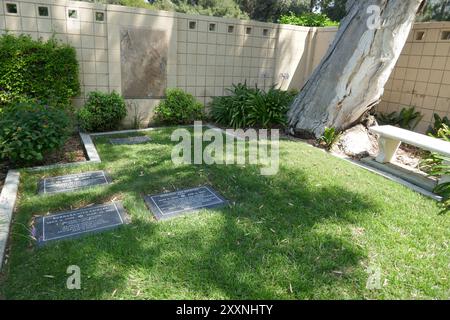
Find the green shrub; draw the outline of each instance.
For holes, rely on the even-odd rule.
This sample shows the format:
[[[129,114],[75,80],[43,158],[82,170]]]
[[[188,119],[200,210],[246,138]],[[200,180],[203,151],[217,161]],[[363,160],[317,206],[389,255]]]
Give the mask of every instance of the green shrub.
[[[255,88],[248,87],[246,83],[233,84],[232,88],[227,90],[229,94],[228,96],[218,97],[214,97],[211,104],[211,115],[214,121],[222,125],[229,126],[236,128],[244,128],[248,126],[249,116],[251,107],[249,103],[251,97],[256,95],[261,94],[259,89],[255,87]]]
[[[57,108],[35,103],[19,103],[5,107],[0,115],[0,158],[9,160],[14,163],[23,164],[29,164],[37,161],[41,161],[46,153],[60,148],[65,142],[70,133],[71,125],[70,119],[65,111]]]
[[[165,90],[166,98],[159,103],[155,110],[155,118],[157,122],[167,124],[190,124],[197,120],[201,120],[204,118],[203,105],[195,99],[192,95],[185,92],[181,89],[175,88]]]
[[[86,104],[77,113],[78,122],[81,129],[90,132],[105,131],[114,130],[118,128],[121,122],[127,116],[127,110],[125,102],[121,95],[114,91],[111,93],[106,93],[95,91],[89,93]]]
[[[245,83],[241,84],[233,85],[232,89],[227,89],[230,95],[226,96],[213,98],[211,105],[212,109],[211,113],[213,120],[220,124],[237,128],[255,127],[266,128],[285,126],[286,122],[286,114],[296,94],[294,91],[283,91],[272,87],[266,92],[255,87],[251,88]]]
[[[416,112],[414,107],[409,108],[404,108],[399,112],[394,112],[387,114],[379,113],[375,116],[380,125],[390,125],[397,126],[404,129],[410,130],[414,130],[419,123],[423,117],[420,112]]]
[[[433,176],[438,176],[436,169],[442,165],[442,156],[436,153],[430,152],[426,152],[424,156],[419,165],[421,170]],[[442,122],[441,122],[439,128],[435,122],[435,127],[436,131],[433,135],[431,132],[427,134],[432,137],[440,139],[445,141],[450,142],[450,126]]]
[[[325,128],[325,130],[323,134],[319,140],[319,143],[324,146],[327,150],[330,150],[332,147],[338,140],[341,136],[341,134],[337,132],[335,128]]]
[[[298,15],[292,12],[288,15],[282,15],[279,20],[279,24],[286,24],[302,26],[311,27],[319,27],[338,26],[339,22],[333,21],[324,14],[314,13],[305,13]]]
[[[429,129],[428,132],[431,136],[437,136],[440,129],[442,135],[442,131],[443,125],[446,125],[448,127],[450,127],[450,121],[448,117],[446,116],[445,115],[442,119],[438,114],[434,113],[433,118],[434,116],[434,121],[432,125]]]
[[[78,72],[79,74],[79,69],[76,57],[75,49],[67,45],[59,43],[53,38],[45,42],[41,40],[34,40],[30,37],[26,35],[15,36],[8,34],[0,36],[0,109],[10,103],[20,101],[22,102],[31,99],[38,99],[41,103],[55,106],[66,107],[70,105],[70,99],[78,94],[80,89]]]
[[[430,151],[420,162],[420,169],[425,172],[434,177],[439,178],[450,175],[450,158],[444,156]],[[430,136],[449,142],[450,142],[450,126],[446,124],[446,116],[443,120],[435,114],[435,122],[433,126],[435,133],[429,133]],[[446,183],[439,184],[434,188],[433,192],[441,196],[442,198],[441,205],[443,213],[450,211],[450,182],[444,182]]]
[[[296,95],[296,92],[292,91],[283,91],[272,87],[267,92],[259,91],[250,95],[250,100],[249,102],[250,106],[248,118],[248,126],[267,128],[276,127],[285,127],[287,119],[286,115],[289,109],[289,107]]]
[[[434,153],[433,152],[433,156],[435,160],[430,169],[429,175],[439,178],[450,175],[450,158]],[[442,197],[441,205],[443,213],[450,211],[450,182],[446,182],[437,185],[434,189],[433,192]]]

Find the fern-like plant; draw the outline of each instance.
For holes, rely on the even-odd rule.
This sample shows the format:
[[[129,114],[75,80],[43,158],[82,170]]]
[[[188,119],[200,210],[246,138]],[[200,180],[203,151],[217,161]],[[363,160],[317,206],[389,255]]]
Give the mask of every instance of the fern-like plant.
[[[341,135],[334,127],[330,128],[326,127],[323,134],[319,140],[319,144],[323,146],[328,150],[330,150],[336,142],[337,142]]]

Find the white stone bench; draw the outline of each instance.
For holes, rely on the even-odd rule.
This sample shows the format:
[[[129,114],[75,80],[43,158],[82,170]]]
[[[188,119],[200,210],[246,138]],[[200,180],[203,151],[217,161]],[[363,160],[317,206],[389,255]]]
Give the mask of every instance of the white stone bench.
[[[379,126],[371,127],[370,131],[378,135],[379,153],[374,160],[380,163],[390,163],[394,157],[397,150],[402,142],[418,147],[425,150],[441,154],[450,158],[450,142],[435,138],[426,135],[403,129],[393,126],[387,125],[385,126]],[[442,177],[439,183],[450,181],[449,177]]]

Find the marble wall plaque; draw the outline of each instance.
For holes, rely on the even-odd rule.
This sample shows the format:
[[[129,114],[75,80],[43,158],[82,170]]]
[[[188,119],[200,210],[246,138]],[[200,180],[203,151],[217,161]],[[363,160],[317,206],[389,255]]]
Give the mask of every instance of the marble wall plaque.
[[[53,177],[45,178],[40,180],[38,186],[38,193],[43,194],[54,193],[67,192],[76,190],[92,186],[108,184],[111,183],[111,180],[107,174],[103,171],[94,171],[90,172],[80,173],[75,174]]]
[[[200,187],[181,190],[174,192],[166,193],[155,195],[149,195],[144,197],[145,202],[154,215],[157,220],[162,220],[178,216],[186,212],[190,212],[204,208],[212,208],[226,205],[229,202],[220,195],[209,186],[204,186]]]
[[[110,143],[114,145],[130,145],[146,143],[152,140],[147,136],[136,136],[134,137],[118,138],[110,139]]]
[[[32,231],[32,235],[37,241],[38,245],[43,245],[51,241],[60,240],[77,237],[82,235],[100,232],[116,228],[124,224],[128,224],[130,220],[120,202],[111,202],[113,203],[92,206],[48,215],[35,218],[34,225]]]
[[[140,99],[159,98],[163,97],[167,84],[168,37],[167,31],[163,30],[127,28],[120,31],[121,68],[122,94],[125,98],[132,99]]]

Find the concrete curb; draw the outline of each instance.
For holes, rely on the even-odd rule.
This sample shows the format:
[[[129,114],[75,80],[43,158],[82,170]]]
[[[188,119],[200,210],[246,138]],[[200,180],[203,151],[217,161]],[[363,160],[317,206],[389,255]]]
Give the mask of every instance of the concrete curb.
[[[407,181],[389,173],[381,170],[377,168],[371,166],[360,161],[357,161],[350,158],[330,153],[334,157],[341,159],[366,170],[379,175],[387,179],[402,185],[418,193],[437,201],[441,201],[443,198],[425,189]]]
[[[16,201],[20,178],[20,173],[16,170],[9,170],[2,190],[0,196],[0,272],[3,265],[3,260],[5,256],[5,252],[9,234],[10,227],[12,216]]]
[[[9,233],[13,213],[17,197],[20,178],[20,172],[17,170],[9,170],[0,197],[0,271],[2,270]],[[154,128],[150,128],[133,130],[128,130],[97,133],[79,133],[84,149],[85,149],[88,160],[79,162],[32,167],[22,169],[31,172],[49,170],[59,168],[74,167],[82,165],[95,164],[101,163],[101,159],[93,142],[92,136],[114,135],[117,134],[147,131],[169,128],[170,127],[158,127]],[[187,128],[192,126],[183,126]]]
[[[17,170],[9,170],[0,197],[0,272],[2,268],[4,260],[12,217],[17,197],[20,178],[20,172]],[[101,163],[100,157],[89,134],[79,133],[89,161],[85,161],[63,164],[59,164],[44,166],[25,168],[26,171],[33,172],[53,169],[57,168],[74,167],[89,164]]]
[[[379,175],[387,179],[400,184],[418,193],[437,201],[441,201],[443,198],[425,189],[407,181],[391,174],[378,169],[368,165],[362,162],[353,160],[349,157],[343,156],[323,150],[321,150],[325,153],[327,153],[339,159],[343,160],[361,168],[371,172]],[[208,123],[206,126],[217,131],[220,131],[227,135],[231,135],[238,139],[241,138],[231,134],[222,129]],[[302,141],[294,141],[299,142],[311,147],[312,148],[317,148],[313,146]]]

